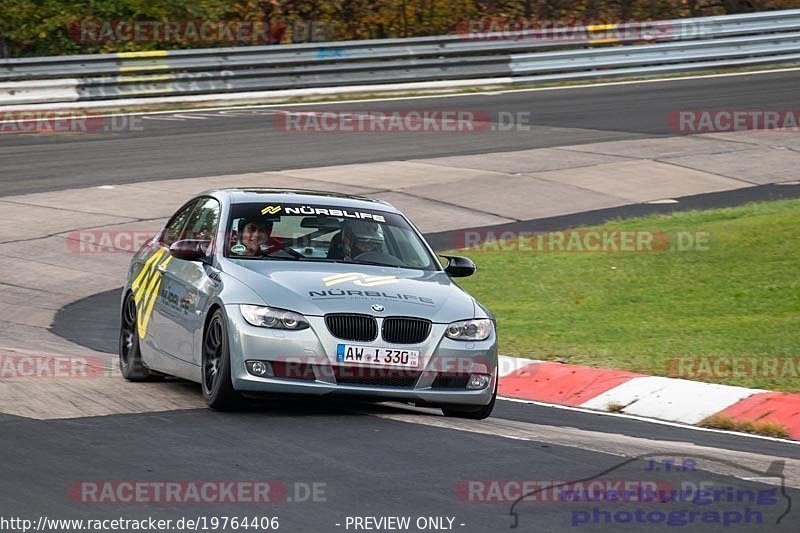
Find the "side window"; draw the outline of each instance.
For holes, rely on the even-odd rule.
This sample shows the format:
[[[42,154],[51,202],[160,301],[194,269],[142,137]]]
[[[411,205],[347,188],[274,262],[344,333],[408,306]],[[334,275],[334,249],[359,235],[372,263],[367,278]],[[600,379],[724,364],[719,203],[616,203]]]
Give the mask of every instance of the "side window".
[[[219,221],[220,207],[218,201],[212,198],[201,198],[189,218],[185,228],[186,238],[190,239],[212,241],[215,235]]]
[[[175,241],[180,240],[185,225],[195,206],[198,204],[199,200],[195,200],[186,205],[179,211],[178,211],[168,223],[164,231],[162,238],[162,244],[168,247],[172,245]]]

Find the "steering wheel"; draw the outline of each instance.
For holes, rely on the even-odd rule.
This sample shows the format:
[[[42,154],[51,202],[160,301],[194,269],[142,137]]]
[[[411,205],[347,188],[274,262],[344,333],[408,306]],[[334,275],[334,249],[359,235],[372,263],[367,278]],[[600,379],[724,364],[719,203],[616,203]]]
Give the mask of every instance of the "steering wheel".
[[[393,266],[402,266],[403,263],[396,257],[390,254],[378,251],[369,251],[361,254],[353,258],[356,261],[361,261],[373,263],[381,263]]]

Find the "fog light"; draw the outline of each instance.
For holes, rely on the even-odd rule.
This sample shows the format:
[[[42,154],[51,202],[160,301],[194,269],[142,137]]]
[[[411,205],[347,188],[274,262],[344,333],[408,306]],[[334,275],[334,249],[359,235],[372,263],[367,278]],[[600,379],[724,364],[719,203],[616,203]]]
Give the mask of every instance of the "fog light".
[[[261,361],[246,361],[246,366],[248,373],[260,377],[273,377],[274,375],[271,364],[269,362]]]
[[[468,381],[466,389],[476,390],[485,388],[489,385],[490,381],[490,375],[486,374],[471,374]]]

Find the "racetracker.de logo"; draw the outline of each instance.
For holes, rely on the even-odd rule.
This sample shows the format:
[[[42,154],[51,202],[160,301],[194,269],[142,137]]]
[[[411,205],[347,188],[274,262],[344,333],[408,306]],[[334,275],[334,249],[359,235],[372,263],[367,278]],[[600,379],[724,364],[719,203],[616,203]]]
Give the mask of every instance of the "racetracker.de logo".
[[[492,366],[489,360],[482,357],[432,356],[420,353],[420,361],[425,367],[401,368],[390,366],[365,366],[334,363],[325,355],[315,355],[279,356],[266,360],[273,368],[274,373],[280,377],[300,379],[312,379],[316,376],[327,378],[386,378],[390,377],[407,378],[418,377],[420,371],[453,375],[468,375],[472,373],[488,373]],[[519,364],[514,360],[501,359],[497,364],[502,375],[518,369]]]
[[[83,44],[100,43],[203,43],[273,44],[281,42],[287,27],[283,22],[274,20],[172,20],[167,21],[157,20],[108,20],[86,19],[71,23],[68,28],[68,35],[72,41]]]
[[[41,378],[48,379],[72,379],[95,378],[111,375],[113,371],[105,368],[103,362],[99,357],[91,356],[80,357],[76,356],[28,355],[16,355],[0,354],[0,380],[15,379]]]
[[[276,131],[291,133],[475,133],[489,130],[492,126],[488,112],[477,110],[420,110],[397,110],[339,111],[335,110],[315,111],[283,111],[273,115],[273,126]]]
[[[684,251],[706,251],[710,249],[710,234],[704,231],[692,232],[668,232],[661,230],[640,229],[556,230],[539,230],[533,231],[468,229],[454,232],[452,244],[453,249],[467,249],[480,251],[545,253],[569,252],[574,253],[614,253]]]
[[[65,113],[49,111],[38,112],[28,111],[8,112],[0,113],[0,134],[5,133],[71,134],[76,133],[111,133],[129,131],[144,131],[142,116],[122,115],[100,116],[77,111]]]
[[[102,253],[134,253],[151,240],[157,233],[152,231],[104,230],[79,230],[70,232],[66,236],[66,242],[68,250],[73,253],[89,254]]]
[[[583,502],[606,503],[658,502],[662,495],[674,489],[670,482],[662,480],[593,479],[586,482],[573,482],[553,480],[462,480],[457,483],[456,496],[461,501],[476,503],[489,503],[512,502],[522,499],[527,502],[550,503],[579,503]]]
[[[286,502],[289,491],[286,482],[273,480],[189,480],[175,481],[153,480],[88,480],[74,482],[69,489],[69,496],[74,501],[85,504],[264,504]]]
[[[626,19],[536,19],[488,17],[462,20],[456,24],[456,33],[466,40],[520,40],[559,43],[587,43],[594,44],[620,42],[667,40],[674,36],[674,29],[671,23]]]
[[[675,357],[668,359],[667,374],[672,377],[695,380],[700,380],[716,378],[740,378],[744,377],[751,378],[792,379],[800,378],[800,356],[781,356],[771,355],[749,356],[691,356]]]
[[[793,133],[800,131],[800,110],[752,109],[710,109],[706,110],[675,110],[670,112],[667,117],[667,126],[673,132],[682,134],[732,132],[740,131],[765,130]]]

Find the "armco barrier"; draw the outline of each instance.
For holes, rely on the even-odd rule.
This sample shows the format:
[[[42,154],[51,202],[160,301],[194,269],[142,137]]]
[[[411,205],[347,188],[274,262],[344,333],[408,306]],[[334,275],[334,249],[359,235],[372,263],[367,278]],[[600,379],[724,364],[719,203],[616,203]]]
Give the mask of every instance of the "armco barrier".
[[[319,44],[278,45],[27,58],[0,60],[0,105],[34,104],[203,95],[219,95],[291,89],[391,85],[428,81],[481,80],[511,84],[635,75],[640,76],[733,66],[800,62],[800,9],[749,14],[589,27],[584,35],[560,39],[558,34],[528,31],[511,36],[500,34],[476,35],[462,34],[416,38],[335,42]]]

